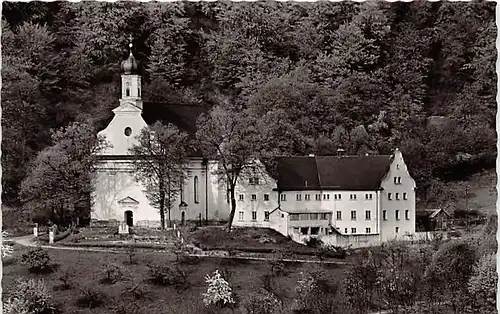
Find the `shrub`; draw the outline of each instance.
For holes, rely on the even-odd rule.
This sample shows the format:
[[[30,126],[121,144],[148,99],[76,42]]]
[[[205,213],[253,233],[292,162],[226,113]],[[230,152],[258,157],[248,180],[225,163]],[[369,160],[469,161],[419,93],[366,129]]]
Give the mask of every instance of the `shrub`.
[[[134,300],[143,299],[147,293],[147,289],[141,284],[135,284],[131,286],[126,288],[122,291],[121,296],[125,298],[126,299],[130,299]]]
[[[316,248],[320,247],[323,243],[323,241],[316,237],[311,237],[307,239],[306,240],[305,242],[307,246],[312,248]]]
[[[32,248],[26,253],[22,255],[21,260],[22,263],[28,265],[30,272],[41,273],[53,271],[53,267],[50,263],[51,259],[48,253],[45,249],[39,248]]]
[[[138,305],[134,302],[125,301],[121,301],[120,303],[113,308],[113,312],[117,314],[134,314],[141,313]]]
[[[126,270],[120,265],[116,263],[112,262],[109,262],[105,264],[105,268],[102,272],[107,276],[101,280],[101,283],[108,284],[113,284],[117,282],[122,280],[127,279]]]
[[[135,259],[136,252],[136,248],[133,246],[128,246],[126,249],[127,255],[129,259],[126,262],[126,264],[133,265],[133,264],[137,264],[137,261]]]
[[[79,289],[81,293],[81,294],[78,298],[76,304],[81,307],[88,307],[89,309],[96,308],[102,305],[106,300],[107,299],[105,294],[101,291],[94,288],[90,287],[87,286]]]
[[[176,265],[166,265],[150,264],[146,266],[148,266],[150,273],[152,281],[156,284],[164,286],[173,285],[183,285],[186,281],[186,274]]]
[[[222,308],[235,303],[232,290],[228,283],[221,275],[218,270],[215,270],[214,274],[212,277],[207,274],[205,277],[205,279],[208,284],[207,292],[203,293],[203,303],[208,307],[213,306],[218,308]]]
[[[58,285],[58,289],[65,290],[70,289],[71,287],[70,281],[74,276],[75,272],[73,268],[67,267],[61,273],[58,278],[62,283],[59,287]]]
[[[22,298],[11,298],[6,300],[3,304],[3,314],[30,314],[29,305],[26,299]]]
[[[498,277],[496,269],[496,254],[489,254],[491,255],[482,256],[475,266],[473,273],[468,282],[468,290],[470,295],[474,296],[474,309],[476,313],[496,313],[496,292]]]
[[[264,290],[256,293],[252,293],[246,300],[243,305],[245,309],[247,314],[272,314],[279,313],[283,312],[282,304],[278,298],[270,292]]]
[[[58,313],[57,309],[54,304],[51,296],[43,280],[28,279],[28,281],[22,280],[17,280],[16,286],[9,302],[10,309],[17,313],[16,311],[22,313],[25,309],[29,310],[26,312],[32,314],[42,313],[47,314]]]

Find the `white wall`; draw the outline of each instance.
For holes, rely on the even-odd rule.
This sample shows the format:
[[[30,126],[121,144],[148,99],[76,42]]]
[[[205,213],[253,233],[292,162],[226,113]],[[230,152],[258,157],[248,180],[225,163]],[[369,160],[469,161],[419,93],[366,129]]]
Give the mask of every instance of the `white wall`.
[[[271,177],[267,175],[260,174],[258,177],[259,179],[258,185],[250,184],[248,176],[243,176],[235,188],[236,210],[232,225],[238,226],[257,227],[270,227],[270,222],[265,220],[265,211],[270,212],[269,213],[278,207],[278,193],[272,190],[276,187],[276,182]],[[256,212],[256,220],[252,219],[252,212]],[[268,195],[269,199],[267,202],[264,195]],[[240,219],[240,213],[243,212],[243,219]],[[255,195],[256,199],[252,201],[252,195]],[[243,195],[243,200],[239,199]]]
[[[118,107],[113,110],[115,115],[112,120],[106,128],[98,133],[100,135],[105,136],[106,140],[113,146],[102,153],[104,155],[129,155],[129,149],[139,143],[135,137],[139,135],[142,129],[147,126],[141,115],[141,110],[131,104],[125,104],[125,105]],[[127,137],[124,132],[127,127],[131,127],[132,133]]]
[[[352,228],[356,228],[355,234],[366,234],[366,228],[370,228],[370,234],[378,234],[380,229],[378,220],[379,216],[376,191],[320,191],[312,190],[310,191],[286,191],[281,193],[286,195],[286,201],[281,201],[281,207],[292,211],[301,210],[307,211],[322,210],[327,210],[332,212],[332,225],[338,228],[341,233],[349,234],[353,234]],[[356,220],[351,220],[351,211],[356,211]],[[370,220],[366,219],[366,211],[370,211]],[[341,212],[341,219],[337,219],[337,211]],[[320,194],[320,200],[316,200],[316,194]],[[297,200],[297,194],[301,195],[300,200]],[[306,195],[310,195],[309,200],[306,200]],[[366,198],[366,194],[371,197]],[[353,194],[353,199],[350,198]]]
[[[381,193],[381,202],[382,210],[387,210],[387,220],[381,220],[381,235],[384,242],[395,238],[402,239],[406,233],[415,234],[415,204],[416,200],[415,191],[415,182],[409,173],[400,151],[396,149],[394,156],[389,172],[382,181],[381,185],[383,189]],[[401,177],[401,184],[394,184],[394,177]],[[405,219],[405,210],[409,210],[409,219]],[[403,200],[403,193],[407,193],[407,200]],[[396,211],[399,210],[399,220],[396,219]],[[399,193],[399,200],[396,200],[396,193]],[[390,192],[393,200],[389,200],[389,194]],[[398,228],[398,232],[396,234],[396,228]]]

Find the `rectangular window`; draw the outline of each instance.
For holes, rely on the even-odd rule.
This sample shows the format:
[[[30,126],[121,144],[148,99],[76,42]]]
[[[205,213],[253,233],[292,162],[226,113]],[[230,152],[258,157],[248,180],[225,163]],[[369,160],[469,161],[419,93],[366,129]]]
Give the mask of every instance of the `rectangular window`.
[[[316,201],[320,201],[321,199],[321,194],[316,194],[315,197]]]
[[[345,228],[345,234],[349,233],[348,232],[348,228]]]
[[[299,214],[299,220],[309,220],[309,214],[303,213],[305,214]]]
[[[367,220],[371,220],[371,212],[372,211],[368,210],[366,211],[365,212],[365,219]]]
[[[371,193],[370,194],[366,194],[365,197],[366,200],[372,200],[373,196]]]
[[[356,194],[350,194],[350,199],[352,200],[356,200]]]
[[[264,217],[265,215],[264,219],[265,221],[269,221],[269,211],[264,211]]]
[[[328,218],[327,213],[321,213],[320,216],[320,220],[327,220]]]
[[[356,232],[356,228],[351,228],[351,233],[355,234]]]
[[[398,184],[401,184],[401,177],[398,177]]]
[[[394,179],[394,184],[397,184],[397,177],[392,178]]]
[[[329,200],[330,198],[330,194],[323,194],[323,199],[325,200]]]
[[[409,210],[405,210],[405,218],[406,220],[410,220]]]
[[[351,220],[356,220],[356,211],[351,211]]]
[[[403,200],[407,200],[407,193],[403,193]]]
[[[244,200],[244,196],[245,195],[241,194],[239,196],[239,201],[243,201]]]
[[[400,193],[395,193],[395,197],[397,201],[398,200],[400,199],[399,194]]]
[[[316,213],[311,213],[310,216],[310,220],[318,220],[318,214]]]
[[[243,211],[239,211],[239,220],[244,220],[244,212]]]
[[[365,230],[366,233],[369,234],[371,233],[371,228],[367,227]]]
[[[383,210],[383,220],[387,220],[387,211],[385,210]]]
[[[257,195],[256,194],[252,194],[251,196],[251,200],[254,201],[258,200],[257,199]]]
[[[309,231],[309,227],[302,227],[301,230],[301,234],[303,235],[307,235]]]
[[[341,200],[341,194],[334,194],[334,199],[337,200]]]
[[[269,194],[264,194],[264,201],[269,201]]]
[[[396,210],[395,212],[395,216],[396,220],[399,220],[400,219],[399,214],[399,210]]]
[[[387,196],[388,194],[388,200],[392,200],[392,193],[388,193]]]
[[[281,202],[282,201],[286,201],[286,194],[281,194],[280,197]]]
[[[310,231],[311,233],[311,235],[318,235],[319,233],[320,228],[318,227],[311,227]]]
[[[341,211],[337,211],[336,214],[336,219],[338,220],[342,220],[342,212]]]
[[[305,200],[308,201],[310,200],[310,194],[305,194]]]
[[[297,201],[301,201],[302,198],[300,197],[303,195],[299,194],[296,194],[296,199]]]
[[[395,227],[395,232],[398,233],[399,231],[399,227]]]
[[[291,214],[289,215],[290,221],[295,221],[299,220],[299,214]],[[283,213],[282,216],[283,218]]]
[[[258,185],[259,183],[259,178],[257,177],[253,177],[249,178],[249,184],[252,185]]]

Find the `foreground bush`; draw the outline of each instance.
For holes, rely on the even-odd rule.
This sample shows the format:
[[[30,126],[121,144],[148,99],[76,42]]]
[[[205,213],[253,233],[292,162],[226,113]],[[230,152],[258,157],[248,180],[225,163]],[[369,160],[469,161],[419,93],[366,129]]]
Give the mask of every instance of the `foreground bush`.
[[[96,308],[99,307],[104,304],[107,299],[107,298],[106,294],[99,290],[93,287],[85,286],[87,287],[84,287],[79,289],[81,294],[77,299],[77,300],[76,304],[81,307],[86,307],[90,309]]]
[[[23,254],[21,258],[21,262],[29,267],[29,272],[39,273],[43,273],[53,271],[52,265],[50,264],[51,260],[47,250],[40,248],[31,248],[27,253]]]
[[[482,313],[486,314],[493,313],[497,313],[496,304],[497,285],[498,277],[496,269],[496,257],[495,253],[490,255],[482,256],[474,267],[473,273],[468,282],[468,290],[470,295],[473,296],[473,306],[476,313]]]
[[[186,281],[186,276],[185,272],[176,265],[166,265],[150,264],[146,266],[148,266],[150,273],[152,281],[156,284],[164,286],[173,285],[183,285]]]
[[[273,294],[263,289],[256,293],[251,294],[246,300],[243,305],[245,309],[247,314],[273,314],[284,313],[284,310],[282,304],[278,298]]]
[[[228,282],[222,277],[218,270],[215,270],[213,277],[207,274],[205,278],[208,285],[207,292],[203,294],[203,303],[208,307],[212,307],[221,308],[235,303],[233,296],[232,288],[230,287]]]
[[[21,314],[25,313],[30,314],[50,314],[59,313],[43,280],[28,279],[28,281],[22,280],[18,280],[11,296],[4,304],[4,313]]]
[[[101,281],[101,283],[108,284],[113,284],[123,280],[125,280],[129,277],[125,269],[120,265],[116,263],[112,262],[109,262],[104,265],[103,275],[104,273],[105,277]]]

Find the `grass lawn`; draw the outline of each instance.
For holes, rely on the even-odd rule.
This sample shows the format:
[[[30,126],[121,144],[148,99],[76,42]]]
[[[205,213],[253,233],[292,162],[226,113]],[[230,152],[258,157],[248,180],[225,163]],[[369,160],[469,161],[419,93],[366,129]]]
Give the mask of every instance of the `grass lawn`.
[[[149,270],[146,263],[170,264],[175,260],[175,256],[163,253],[153,253],[137,252],[135,258],[136,264],[130,265],[125,262],[130,258],[127,254],[121,254],[60,250],[49,250],[52,261],[60,266],[56,272],[42,275],[37,275],[29,273],[26,265],[21,265],[17,260],[12,264],[3,267],[3,292],[5,298],[12,289],[16,277],[32,278],[43,278],[54,299],[59,305],[63,313],[113,313],[118,304],[132,301],[124,301],[122,293],[126,288],[138,284],[147,291],[144,299],[135,300],[137,307],[136,311],[126,313],[180,313],[203,313],[204,309],[202,293],[206,291],[207,285],[204,278],[207,273],[211,273],[217,269],[224,272],[229,272],[228,280],[240,303],[251,293],[262,287],[261,277],[269,271],[270,267],[268,262],[253,262],[221,260],[212,258],[200,260],[197,264],[183,264],[179,266],[186,272],[188,285],[181,289],[170,286],[165,287],[155,285],[149,281]],[[324,277],[328,282],[341,281],[346,270],[345,266],[322,266],[314,264],[285,264],[285,275],[277,277],[274,285],[287,307],[293,305],[294,288],[301,271],[317,270],[320,266],[324,271]],[[106,276],[102,273],[104,268],[103,263],[108,260],[121,264],[131,276],[132,281],[121,281],[111,285],[99,282]],[[79,289],[89,287],[106,294],[106,302],[100,307],[91,309],[78,306],[76,301],[83,293]],[[74,270],[71,280],[72,288],[68,290],[57,289],[63,283],[58,279],[67,268]],[[20,246],[15,246],[14,257],[20,257],[27,249]],[[234,313],[246,313],[242,308],[237,308]],[[233,313],[231,309],[220,313]]]

